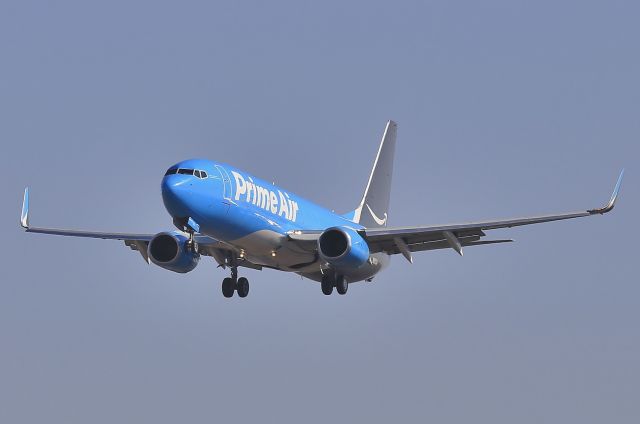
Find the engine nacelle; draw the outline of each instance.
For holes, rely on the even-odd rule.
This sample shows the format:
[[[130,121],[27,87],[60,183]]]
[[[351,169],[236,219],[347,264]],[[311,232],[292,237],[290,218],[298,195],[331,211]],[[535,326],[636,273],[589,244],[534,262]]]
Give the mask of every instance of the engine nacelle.
[[[192,271],[198,264],[200,257],[198,253],[190,251],[187,247],[188,238],[182,234],[177,232],[163,232],[154,236],[148,246],[148,256],[153,263],[165,269],[180,273],[186,273]]]
[[[320,236],[318,240],[318,250],[322,259],[336,268],[357,268],[366,263],[370,255],[369,247],[365,240],[353,229],[345,227],[333,227],[324,231]]]

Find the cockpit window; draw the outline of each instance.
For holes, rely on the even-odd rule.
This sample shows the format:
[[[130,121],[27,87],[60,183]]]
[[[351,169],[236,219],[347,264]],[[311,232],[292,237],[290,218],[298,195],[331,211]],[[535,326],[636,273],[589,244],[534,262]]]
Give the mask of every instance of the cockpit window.
[[[192,175],[198,178],[203,179],[207,178],[208,176],[206,172],[201,170],[197,170],[184,168],[179,168],[173,167],[175,168],[171,168],[166,171],[165,176],[176,174],[188,175]]]

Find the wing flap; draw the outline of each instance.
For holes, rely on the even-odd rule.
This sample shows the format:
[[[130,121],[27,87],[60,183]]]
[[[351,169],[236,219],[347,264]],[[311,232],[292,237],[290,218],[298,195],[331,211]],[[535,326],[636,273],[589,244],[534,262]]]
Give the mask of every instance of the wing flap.
[[[410,246],[421,245],[427,250],[430,242],[436,246],[445,245],[452,248],[453,240],[460,240],[461,246],[465,246],[464,242],[475,242],[485,235],[484,231],[570,219],[602,214],[610,212],[614,207],[620,191],[624,170],[620,174],[610,199],[604,207],[584,211],[500,220],[495,220],[456,224],[416,227],[394,228],[375,228],[363,230],[363,234],[368,242],[372,252],[386,252],[400,253],[392,240],[399,238]]]
[[[409,250],[412,252],[419,252],[433,250],[450,249],[451,247],[447,241],[448,240],[442,240],[408,245]],[[478,238],[470,238],[461,242],[462,247],[469,247],[494,244],[507,243],[514,242],[510,239],[498,240],[487,240],[483,241]],[[403,253],[396,246],[384,251],[389,254],[396,254]]]

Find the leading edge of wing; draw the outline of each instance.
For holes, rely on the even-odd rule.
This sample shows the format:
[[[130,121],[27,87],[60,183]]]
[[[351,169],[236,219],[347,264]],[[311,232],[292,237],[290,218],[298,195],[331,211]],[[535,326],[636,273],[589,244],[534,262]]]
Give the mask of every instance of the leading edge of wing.
[[[26,232],[35,233],[55,235],[104,239],[125,240],[150,241],[154,235],[150,234],[121,233],[109,232],[88,231],[69,229],[33,227],[30,226],[29,212],[29,188],[27,187],[24,192],[23,202],[20,221],[20,225],[24,228]]]
[[[155,236],[152,234],[118,233],[85,231],[79,230],[66,229],[46,228],[30,227],[25,229],[26,232],[35,233],[66,236],[90,238],[120,240],[125,240],[149,241]]]
[[[614,208],[619,194],[624,173],[624,168],[620,174],[610,199],[603,207],[584,211],[558,214],[500,220],[483,221],[458,224],[451,224],[434,226],[370,229],[363,230],[369,240],[378,237],[409,235],[419,233],[450,231],[459,231],[473,229],[478,229],[487,230],[527,225],[582,217],[608,213]]]
[[[20,224],[26,232],[44,234],[88,238],[114,240],[119,240],[127,242],[143,242],[148,243],[154,238],[156,234],[142,233],[128,233],[114,232],[88,231],[72,229],[34,227],[30,226],[29,211],[29,188],[25,188]],[[218,247],[219,241],[209,236],[200,234],[195,237],[197,244],[209,247]]]

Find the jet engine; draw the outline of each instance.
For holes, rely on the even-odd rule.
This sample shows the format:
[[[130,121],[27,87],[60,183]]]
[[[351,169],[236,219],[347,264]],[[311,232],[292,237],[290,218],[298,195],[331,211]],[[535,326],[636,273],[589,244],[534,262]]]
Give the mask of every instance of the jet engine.
[[[344,268],[357,268],[366,263],[370,255],[368,244],[355,230],[347,227],[333,227],[324,231],[320,236],[318,240],[318,250],[321,258],[328,263],[337,269]]]
[[[188,238],[183,234],[176,232],[164,232],[155,235],[148,245],[148,256],[153,263],[165,269],[180,273],[186,273],[192,271],[197,265],[201,256],[196,252],[191,251],[188,247]]]

